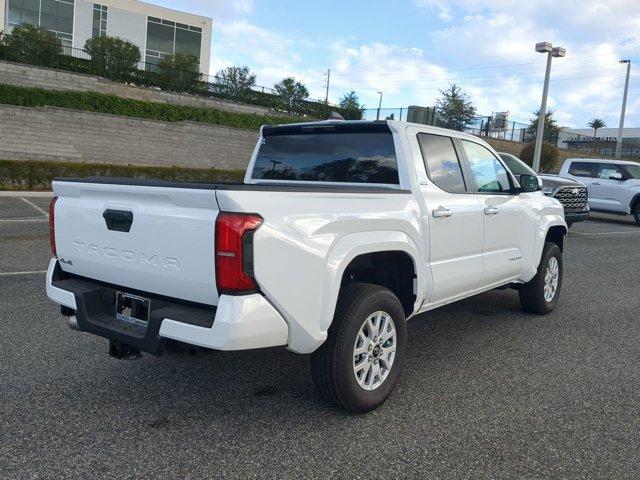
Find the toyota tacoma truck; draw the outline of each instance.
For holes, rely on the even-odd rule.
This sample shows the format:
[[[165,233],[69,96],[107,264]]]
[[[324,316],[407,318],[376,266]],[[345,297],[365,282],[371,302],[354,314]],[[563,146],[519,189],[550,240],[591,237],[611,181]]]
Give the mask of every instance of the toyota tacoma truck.
[[[47,296],[59,305],[72,328],[108,339],[111,356],[128,358],[145,352],[159,356],[168,346],[222,350],[238,350],[282,346],[300,354],[311,354],[312,376],[321,397],[350,412],[366,412],[382,404],[392,394],[407,354],[407,318],[495,288],[516,288],[524,311],[544,315],[556,307],[562,284],[563,252],[567,227],[559,201],[542,195],[538,177],[524,174],[517,180],[490,146],[474,136],[429,126],[391,121],[328,121],[311,123],[263,127],[242,184],[181,183],[117,178],[55,179],[50,214],[52,258],[46,278]]]

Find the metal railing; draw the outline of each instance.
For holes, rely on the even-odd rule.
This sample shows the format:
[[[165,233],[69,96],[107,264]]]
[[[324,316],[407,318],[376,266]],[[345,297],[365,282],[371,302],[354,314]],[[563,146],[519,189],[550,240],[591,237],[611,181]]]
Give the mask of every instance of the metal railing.
[[[116,58],[93,58],[86,50],[41,42],[29,41],[9,35],[0,37],[0,59],[20,63],[57,69],[77,73],[100,76],[113,81],[180,93],[184,93],[267,108],[279,114],[316,118],[327,118],[334,110],[346,118],[357,119],[362,118],[359,110],[350,111],[331,104],[306,99],[290,101],[277,94],[272,88],[254,85],[249,88],[234,89],[216,81],[215,77],[197,72],[181,70],[143,61],[134,62],[122,61]]]

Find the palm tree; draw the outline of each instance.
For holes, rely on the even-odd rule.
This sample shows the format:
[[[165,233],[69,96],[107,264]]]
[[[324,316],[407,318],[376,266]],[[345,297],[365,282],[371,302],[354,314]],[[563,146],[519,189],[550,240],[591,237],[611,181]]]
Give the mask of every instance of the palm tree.
[[[606,124],[605,123],[602,119],[598,118],[593,118],[588,124],[588,126],[594,129],[594,148],[595,148],[597,140],[597,130],[601,128],[606,128]]]
[[[597,130],[601,128],[606,128],[606,124],[605,123],[602,119],[598,118],[595,118],[589,122],[588,126],[594,129],[594,137],[598,136],[597,135]]]

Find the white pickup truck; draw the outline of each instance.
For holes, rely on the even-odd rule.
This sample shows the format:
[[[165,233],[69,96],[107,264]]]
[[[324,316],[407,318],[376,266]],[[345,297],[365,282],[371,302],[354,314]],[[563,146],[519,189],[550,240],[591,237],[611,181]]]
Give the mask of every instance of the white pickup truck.
[[[534,175],[521,175],[519,184],[491,147],[474,136],[428,126],[390,121],[363,122],[328,121],[291,125],[263,127],[243,184],[199,184],[113,178],[58,179],[53,182],[54,198],[49,212],[53,255],[45,282],[49,298],[60,305],[72,328],[110,339],[110,354],[122,359],[144,352],[158,355],[169,345],[235,350],[280,346],[311,356],[313,380],[323,398],[351,412],[368,412],[386,400],[400,375],[407,348],[406,318],[500,286],[518,290],[523,310],[542,315],[554,309],[562,284],[562,256],[567,228],[560,203],[541,194],[539,180]]]

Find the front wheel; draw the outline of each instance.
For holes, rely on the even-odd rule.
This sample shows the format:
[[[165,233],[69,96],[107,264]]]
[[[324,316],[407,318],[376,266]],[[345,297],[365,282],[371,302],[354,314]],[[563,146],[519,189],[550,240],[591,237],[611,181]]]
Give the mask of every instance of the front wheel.
[[[635,209],[633,213],[636,224],[640,226],[640,203],[639,202]]]
[[[406,325],[404,311],[397,297],[389,290],[381,286],[362,283],[346,285],[341,292],[332,325],[329,330],[327,340],[312,356],[312,374],[314,383],[321,396],[327,401],[353,413],[362,413],[372,410],[382,404],[390,396],[402,369],[406,351]]]
[[[535,277],[521,287],[519,291],[520,302],[524,311],[543,315],[549,313],[554,309],[559,297],[562,283],[563,267],[562,253],[556,243],[546,242],[544,246],[540,263]]]

